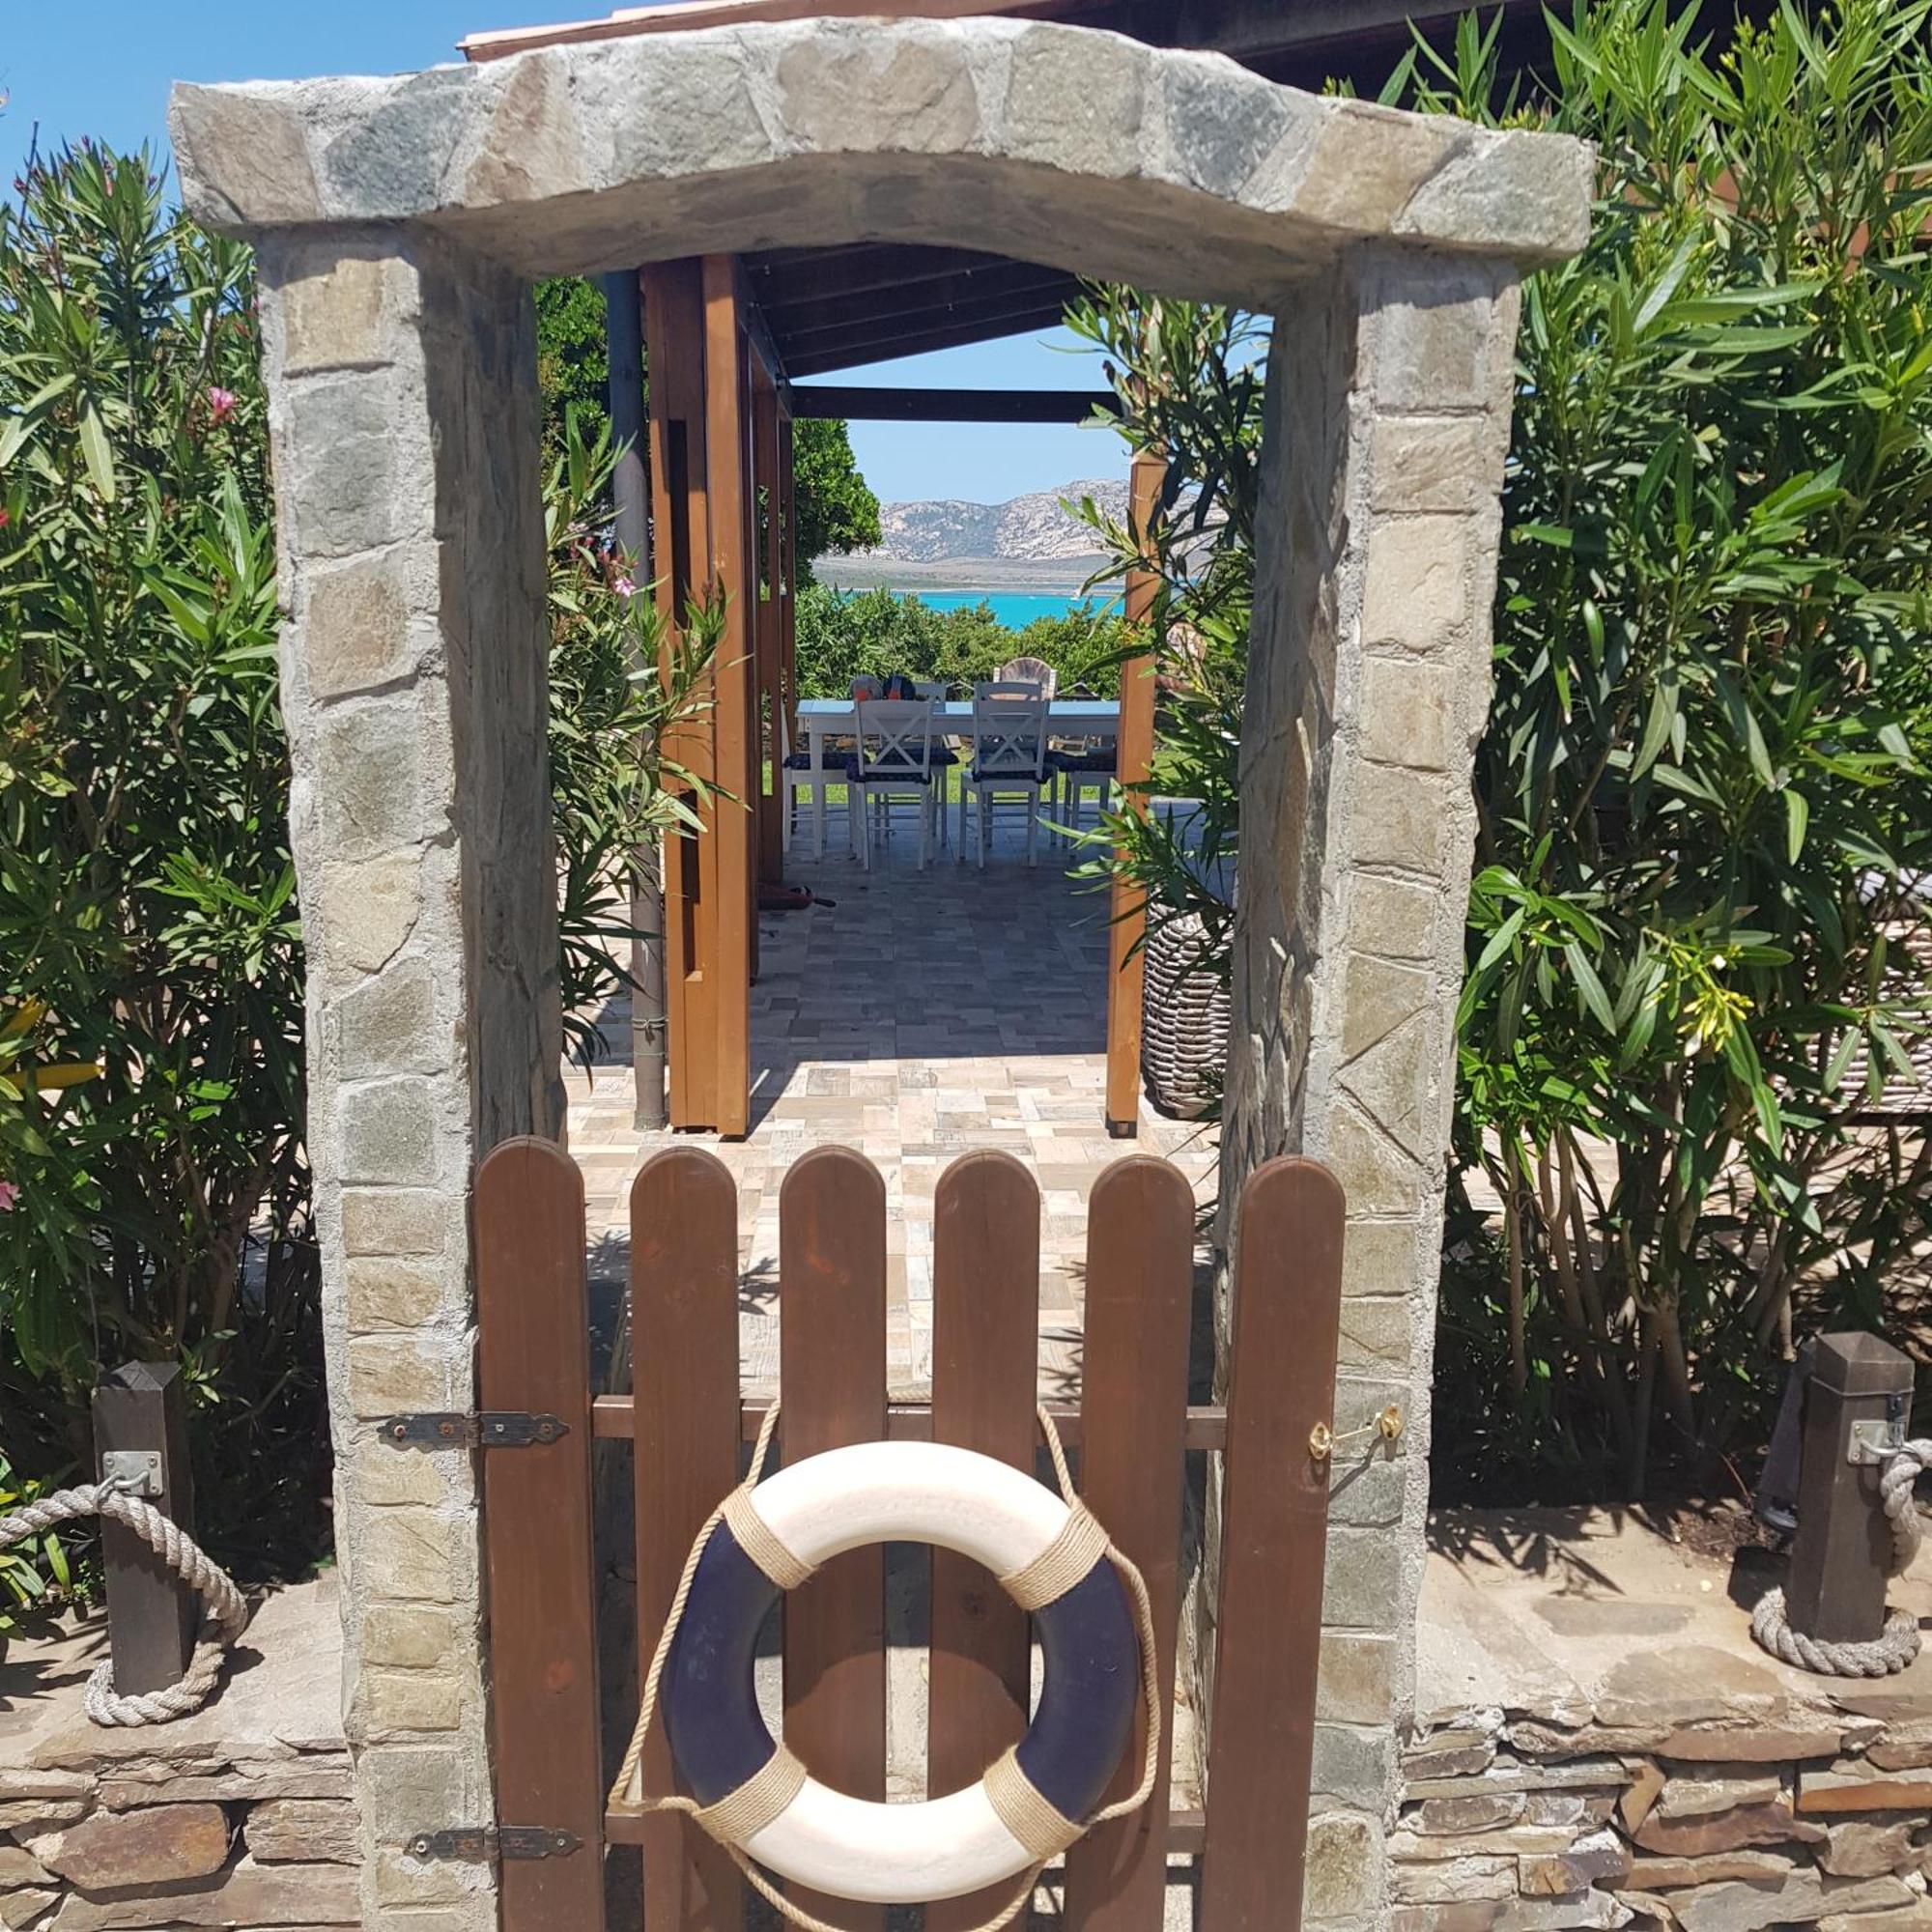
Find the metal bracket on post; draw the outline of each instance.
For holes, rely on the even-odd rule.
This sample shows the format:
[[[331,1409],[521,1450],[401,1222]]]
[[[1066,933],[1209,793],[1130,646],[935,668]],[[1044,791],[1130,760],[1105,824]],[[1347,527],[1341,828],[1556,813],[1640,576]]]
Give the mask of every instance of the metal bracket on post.
[[[569,1856],[582,1848],[582,1840],[569,1831],[536,1826],[493,1826],[450,1829],[419,1833],[407,1842],[408,1855],[421,1861],[492,1863],[507,1861],[533,1861]]]
[[[569,1427],[554,1414],[497,1409],[473,1415],[460,1412],[428,1412],[385,1417],[378,1426],[382,1438],[397,1448],[443,1449],[458,1448],[525,1448],[552,1444],[569,1434]]]
[[[1904,1448],[1907,1438],[1907,1398],[1905,1392],[1893,1391],[1887,1398],[1887,1412],[1883,1419],[1855,1420],[1851,1423],[1846,1461],[1855,1465],[1883,1464]]]
[[[165,1494],[162,1454],[157,1450],[107,1450],[99,1456],[100,1480],[120,1487],[122,1492],[151,1501],[158,1499]]]

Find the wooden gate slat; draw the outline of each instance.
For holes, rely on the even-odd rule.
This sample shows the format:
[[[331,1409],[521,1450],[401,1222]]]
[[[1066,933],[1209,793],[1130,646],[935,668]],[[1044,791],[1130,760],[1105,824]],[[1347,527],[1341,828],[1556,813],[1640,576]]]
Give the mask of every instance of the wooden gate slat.
[[[590,1489],[591,1426],[583,1190],[578,1169],[556,1146],[523,1137],[499,1144],[478,1168],[472,1199],[479,1346],[478,1407],[555,1414],[569,1431],[556,1441],[482,1457],[497,1811],[502,1824],[549,1826],[582,1838],[582,1848],[564,1859],[505,1862],[499,1876],[504,1932],[547,1932],[565,1924],[600,1932],[604,1922],[603,1831]]]
[[[1301,1918],[1322,1598],[1329,1465],[1306,1453],[1310,1428],[1332,1420],[1338,1339],[1345,1202],[1338,1181],[1318,1162],[1285,1157],[1251,1175],[1239,1202],[1232,1321],[1216,1662],[1209,1737],[1210,1760],[1201,1887],[1202,1920],[1222,1932],[1297,1932]]]
[[[781,1190],[780,1294],[781,1442],[786,1463],[848,1444],[883,1438],[886,1419],[886,1199],[884,1181],[871,1162],[849,1149],[824,1146],[808,1152],[789,1169]],[[883,1550],[875,1546],[838,1556],[787,1598],[784,1612],[785,1735],[790,1747],[818,1778],[852,1796],[882,1801],[885,1797],[886,1706]],[[884,1927],[883,1910],[827,1898],[797,1889],[804,1909],[860,1932]]]
[[[1104,1173],[1090,1196],[1083,1346],[1081,1492],[1115,1542],[1140,1568],[1148,1583],[1157,1640],[1163,1727],[1159,1775],[1150,1802],[1140,1812],[1089,1833],[1066,1856],[1065,1918],[1084,1932],[1158,1932],[1164,1910],[1172,1712],[1179,1601],[1179,1573],[1195,1206],[1184,1177],[1166,1162],[1139,1155],[1117,1163]],[[1107,1794],[1109,1801],[1130,1794],[1140,1775],[1145,1737],[1137,1724],[1135,1742]]]
[[[740,1478],[737,1197],[730,1174],[714,1154],[696,1147],[661,1151],[645,1164],[632,1187],[630,1269],[636,1417],[635,1463],[639,1680],[646,1671],[692,1542],[708,1515]],[[688,1819],[653,1817],[644,1824],[644,1932],[737,1932],[743,1921],[743,1884],[726,1855]],[[669,1750],[659,1724],[643,1758],[644,1789],[659,1794],[673,1788]],[[560,1932],[560,1920],[541,1932]]]
[[[938,1181],[934,1211],[932,1440],[976,1450],[1032,1473],[1036,1457],[1040,1211],[1039,1188],[1024,1166],[1008,1152],[987,1150],[952,1162]],[[936,1797],[976,1782],[995,1757],[1020,1738],[1027,1722],[1030,1652],[1028,1620],[982,1567],[953,1552],[936,1549],[932,1555],[928,1704],[928,1794]],[[983,1923],[1011,1894],[1008,1886],[926,1907],[925,1932],[957,1932]]]

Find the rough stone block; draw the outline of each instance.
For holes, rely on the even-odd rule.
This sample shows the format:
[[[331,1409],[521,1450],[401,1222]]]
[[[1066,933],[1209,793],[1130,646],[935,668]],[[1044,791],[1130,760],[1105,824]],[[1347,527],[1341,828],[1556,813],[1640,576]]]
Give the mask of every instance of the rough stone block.
[[[1863,1881],[1830,1879],[1809,1868],[1796,1868],[1778,1882],[1727,1882],[1662,1895],[1686,1932],[1760,1932],[1758,1928],[1813,1923],[1828,1914],[1882,1910],[1915,1904],[1918,1896],[1891,1877]]]
[[[368,1726],[370,1734],[451,1731],[458,1729],[462,1721],[464,1703],[461,1682],[451,1676],[431,1671],[372,1670],[366,1677]]]
[[[1469,513],[1492,503],[1500,484],[1503,440],[1492,419],[1483,413],[1456,416],[1378,414],[1373,430],[1371,509],[1378,513]]]
[[[171,1804],[116,1813],[100,1812],[67,1830],[35,1839],[32,1849],[39,1861],[57,1876],[89,1890],[165,1884],[218,1872],[227,1860],[230,1836],[226,1813],[213,1804]]]
[[[1319,1814],[1309,1821],[1303,1906],[1308,1916],[1320,1919],[1373,1916],[1380,1907],[1383,1872],[1380,1831],[1371,1819],[1347,1812]]]
[[[430,1083],[420,1077],[399,1077],[345,1090],[338,1102],[339,1175],[345,1181],[394,1185],[432,1184],[440,1178],[440,1152]]]
[[[1402,1819],[1403,1830],[1424,1835],[1460,1834],[1512,1825],[1522,1819],[1526,1808],[1526,1793],[1499,1791],[1429,1799],[1405,1808]]]
[[[425,528],[430,506],[421,500],[412,470],[405,469],[398,424],[408,416],[399,407],[395,379],[386,373],[313,376],[282,386],[283,412],[274,435],[279,501],[287,505],[285,536],[295,552],[310,559],[343,558],[382,549]]]
[[[384,1258],[352,1259],[346,1264],[344,1301],[349,1333],[355,1336],[422,1328],[445,1313],[445,1268],[440,1261]]]
[[[1378,1634],[1326,1630],[1321,1634],[1317,1703],[1317,1717],[1332,1722],[1372,1725],[1390,1722],[1397,1650],[1393,1638]]]
[[[283,375],[376,366],[392,361],[419,315],[414,273],[401,258],[389,254],[344,255],[328,265],[282,283],[279,292]]]
[[[1350,1217],[1345,1237],[1343,1292],[1346,1303],[1369,1297],[1405,1297],[1415,1292],[1418,1251],[1423,1237],[1418,1224],[1412,1220],[1389,1221],[1361,1220]]]
[[[1654,1815],[1663,1819],[1675,1819],[1718,1813],[1745,1805],[1789,1803],[1790,1793],[1787,1781],[1779,1772],[1733,1767],[1727,1776],[1723,1767],[1712,1766],[1709,1775],[1668,1777],[1657,1801]]]
[[[1440,879],[1448,853],[1448,838],[1455,808],[1440,779],[1397,767],[1364,764],[1353,775],[1347,839],[1350,859],[1357,865],[1378,867]]]
[[[382,1594],[392,1601],[452,1604],[459,1600],[462,1580],[468,1570],[459,1524],[425,1509],[405,1507],[372,1510],[363,1525],[357,1571],[380,1580]]]
[[[1410,1363],[1413,1318],[1406,1301],[1391,1297],[1345,1298],[1342,1304],[1338,1361],[1344,1367],[1390,1372],[1406,1371]]]
[[[258,1863],[294,1863],[316,1862],[360,1864],[362,1854],[358,1815],[354,1804],[325,1801],[280,1800],[258,1804],[248,1813],[242,1830],[247,1850]]]
[[[1871,1877],[1917,1868],[1918,1861],[1912,1839],[1912,1822],[1904,1821],[1883,1824],[1855,1821],[1827,1827],[1827,1842],[1817,1849],[1818,1862],[1826,1872],[1842,1877]]]
[[[1367,1214],[1397,1215],[1415,1212],[1425,1189],[1423,1174],[1414,1161],[1378,1127],[1350,1109],[1339,1109],[1330,1125],[1325,1160],[1344,1189],[1351,1209]]]
[[[1468,585],[1474,519],[1460,516],[1427,514],[1376,517],[1370,529],[1363,598],[1363,636],[1366,643],[1425,652],[1454,642],[1464,633],[1469,615]]]
[[[1368,953],[1352,952],[1346,959],[1341,1049],[1343,1061],[1352,1061],[1431,1009],[1435,989],[1434,975],[1418,967],[1395,964]]]
[[[1924,1814],[1932,1811],[1932,1769],[1887,1773],[1868,1766],[1801,1772],[1797,1809],[1807,1814],[1902,1810]]]
[[[443,1665],[459,1653],[461,1632],[456,1617],[450,1612],[377,1604],[370,1605],[364,1616],[360,1646],[365,1664],[393,1666],[408,1669],[433,1669]]]
[[[1364,665],[1361,697],[1361,750],[1365,758],[1429,772],[1457,770],[1466,756],[1466,736],[1458,716],[1463,684],[1448,668],[1374,658]]]
[[[1601,1884],[1614,1889],[1631,1867],[1633,1853],[1615,1831],[1601,1831],[1579,1838],[1567,1852],[1524,1856],[1520,1864],[1520,1889],[1526,1897],[1566,1897]]]
[[[380,1509],[411,1504],[436,1510],[466,1499],[465,1476],[460,1476],[448,1458],[411,1452],[400,1452],[375,1435],[352,1447],[337,1465],[347,1491],[358,1507]]]
[[[393,554],[358,558],[336,567],[311,569],[304,581],[305,606],[298,635],[311,696],[319,701],[364,692],[401,679],[412,669],[415,653],[408,597]]]
[[[1375,397],[1378,412],[1433,412],[1484,408],[1491,403],[1492,356],[1513,355],[1514,342],[1494,343],[1493,298],[1486,292],[1468,296],[1456,288],[1456,274],[1436,279],[1419,270],[1394,274],[1380,313],[1376,344]]]
[[[1145,48],[1124,40],[1109,42],[1104,47],[1076,43],[1049,28],[1031,27],[1013,38],[1002,149],[1008,155],[1102,178],[1119,178],[1131,172],[1139,158],[1149,62]]]
[[[443,1862],[417,1860],[386,1847],[376,1854],[375,1889],[378,1902],[385,1908],[459,1904],[473,1888],[473,1882],[461,1866]],[[414,1924],[413,1918],[404,1922]]]
[[[403,1072],[432,1072],[449,1064],[455,1053],[446,1029],[438,1028],[438,982],[428,959],[413,957],[400,960],[337,1001],[335,1011],[342,1079],[355,1080]]]
[[[1698,1856],[1667,1856],[1637,1855],[1621,1884],[1623,1889],[1672,1891],[1732,1881],[1777,1886],[1796,1868],[1796,1859],[1784,1852],[1769,1849],[1741,1849]]]
[[[8,1932],[25,1932],[41,1924],[48,1911],[57,1903],[61,1895],[57,1889],[44,1887],[28,1887],[0,1893],[0,1926],[6,1927]]]
[[[160,1889],[92,1898],[75,1891],[67,1895],[50,1924],[54,1932],[140,1932],[144,1928],[249,1927],[255,1932],[271,1927],[346,1927],[360,1922],[357,1873],[340,1864],[261,1865],[247,1857],[214,1876]]]
[[[968,152],[980,144],[981,110],[975,70],[959,42],[936,36],[894,38],[850,31],[803,41],[787,48],[778,61],[777,75],[785,126],[811,147],[843,147],[849,151],[919,154]]]
[[[327,711],[319,731],[316,784],[323,842],[329,853],[350,859],[373,857],[422,838],[430,829],[425,814],[422,710],[417,703],[402,698],[385,698]]]
[[[388,1188],[349,1188],[342,1195],[343,1247],[348,1258],[424,1257],[442,1254],[450,1230],[450,1205],[440,1193]]]
[[[1434,961],[1436,956],[1436,932],[1444,911],[1441,893],[1430,885],[1357,872],[1350,884],[1349,921],[1350,942],[1353,952],[1403,962]],[[1455,917],[1460,928],[1463,913],[1459,905]]]
[[[175,155],[185,182],[191,178],[205,196],[205,218],[215,223],[274,225],[314,220],[323,211],[298,99],[292,93],[251,94],[241,90],[183,85],[174,89],[168,112]]]
[[[304,907],[304,925],[313,952],[319,952],[333,983],[351,983],[384,967],[410,938],[421,910],[421,858],[416,852],[396,852],[358,861],[328,861],[322,867],[320,904]]]
[[[364,1418],[377,1418],[399,1413],[450,1408],[453,1401],[452,1363],[443,1338],[400,1338],[354,1336],[348,1344],[348,1398],[353,1414]]]
[[[1633,1834],[1637,1845],[1648,1851],[1692,1857],[1749,1846],[1823,1841],[1824,1829],[1797,1817],[1786,1804],[1779,1802],[1740,1807],[1713,1814],[1673,1820],[1662,1818],[1654,1811]]]
[[[1354,1727],[1320,1722],[1316,1723],[1311,1790],[1319,1796],[1366,1809],[1381,1807],[1392,1782],[1395,1753],[1392,1734],[1384,1727]]]

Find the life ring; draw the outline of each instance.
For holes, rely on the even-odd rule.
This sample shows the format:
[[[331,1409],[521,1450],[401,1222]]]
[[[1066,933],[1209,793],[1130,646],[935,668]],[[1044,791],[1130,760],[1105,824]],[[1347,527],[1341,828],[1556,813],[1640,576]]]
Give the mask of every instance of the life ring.
[[[815,1889],[868,1903],[923,1903],[961,1895],[1029,1873],[1079,1835],[1128,1745],[1144,1691],[1145,1615],[1138,1622],[1103,1531],[1091,1515],[1004,1463],[955,1446],[869,1442],[815,1455],[728,1497],[698,1551],[664,1666],[662,1703],[671,1751],[707,1829],[767,1870]],[[935,1544],[981,1562],[1035,1618],[1045,1661],[1044,1689],[1027,1736],[976,1785],[923,1803],[888,1805],[855,1799],[816,1782],[773,1740],[756,1706],[753,1669],[758,1631],[778,1597],[834,1555],[887,1540]]]

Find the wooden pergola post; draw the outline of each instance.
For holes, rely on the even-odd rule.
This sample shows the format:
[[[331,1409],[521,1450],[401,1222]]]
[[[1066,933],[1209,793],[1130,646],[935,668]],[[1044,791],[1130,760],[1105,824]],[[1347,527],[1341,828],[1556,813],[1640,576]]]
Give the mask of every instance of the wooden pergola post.
[[[1106,1125],[1110,1137],[1134,1138],[1138,1132],[1143,1018],[1145,901],[1140,890],[1117,873],[1111,891],[1107,1035]],[[1149,650],[1129,658],[1122,666],[1120,728],[1117,744],[1117,774],[1130,811],[1145,813],[1146,798],[1140,789],[1150,777],[1154,744],[1157,652]],[[1146,557],[1153,554],[1149,533],[1168,468],[1159,453],[1137,451],[1130,472],[1130,526]],[[1130,624],[1146,624],[1153,608],[1160,581],[1156,570],[1145,567],[1128,573],[1124,596],[1125,616]]]

